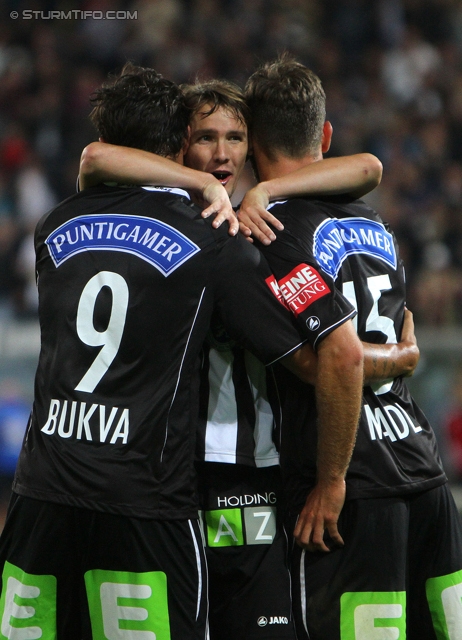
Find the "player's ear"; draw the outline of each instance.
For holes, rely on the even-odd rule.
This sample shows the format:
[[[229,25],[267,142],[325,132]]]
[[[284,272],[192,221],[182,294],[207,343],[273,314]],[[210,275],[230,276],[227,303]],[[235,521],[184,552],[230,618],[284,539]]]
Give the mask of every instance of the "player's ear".
[[[324,124],[323,128],[322,141],[322,152],[323,154],[327,152],[330,148],[333,130],[332,124],[328,121],[327,120]]]

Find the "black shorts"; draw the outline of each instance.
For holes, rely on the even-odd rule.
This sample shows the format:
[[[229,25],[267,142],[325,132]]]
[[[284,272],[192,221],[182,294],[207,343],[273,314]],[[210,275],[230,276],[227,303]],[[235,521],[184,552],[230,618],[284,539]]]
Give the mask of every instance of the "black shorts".
[[[207,588],[206,565],[201,534],[198,521],[170,521],[164,522],[131,518],[49,503],[13,495],[7,520],[0,541],[0,564],[2,572],[2,591],[0,603],[0,618],[7,627],[33,627],[20,637],[41,637],[47,640],[104,640],[111,638],[140,636],[162,640],[206,639],[207,613]]]
[[[339,520],[339,529],[346,546],[324,554],[305,551],[295,545],[292,556],[292,566],[294,597],[294,615],[299,640],[367,640],[379,634],[378,628],[390,627],[390,637],[412,640],[451,640],[460,636],[462,625],[462,528],[461,521],[447,484],[431,490],[403,498],[352,499],[346,503]]]
[[[271,638],[294,640],[295,636],[291,611],[291,585],[288,562],[288,543],[282,522],[282,493],[279,467],[255,468],[232,464],[207,462],[198,465],[199,492],[206,543],[206,553],[209,571],[210,635],[212,640],[251,640]]]

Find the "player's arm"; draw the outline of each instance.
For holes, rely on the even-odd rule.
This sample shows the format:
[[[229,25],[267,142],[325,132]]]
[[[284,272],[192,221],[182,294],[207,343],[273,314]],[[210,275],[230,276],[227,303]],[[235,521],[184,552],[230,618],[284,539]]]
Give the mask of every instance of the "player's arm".
[[[301,512],[294,532],[294,536],[298,544],[312,551],[330,551],[323,538],[326,530],[334,545],[344,545],[336,524],[345,500],[345,477],[354,447],[362,399],[363,375],[363,354],[362,347],[351,321],[348,320],[329,334],[320,344],[317,351],[317,369],[315,380],[318,421],[317,484],[308,496]]]
[[[316,381],[318,362],[317,355],[309,343],[305,343],[301,348],[282,359],[280,361],[285,367],[304,382],[308,384],[315,385]]]
[[[420,353],[414,331],[413,313],[405,308],[404,320],[400,342],[393,344],[377,344],[362,342],[364,357],[364,384],[369,384],[375,382],[382,382],[400,376],[408,377],[412,376],[419,361]],[[317,355],[309,344],[305,344],[300,350],[282,362],[286,367],[305,382],[314,385],[316,380],[318,362]]]
[[[84,149],[81,156],[79,176],[79,186],[83,189],[106,182],[115,182],[127,184],[148,185],[159,185],[182,188],[195,194],[207,205],[202,214],[204,218],[216,213],[213,227],[219,227],[224,220],[228,220],[230,228],[230,234],[235,235],[238,230],[238,223],[228,196],[225,189],[212,174],[191,169],[171,160],[143,150],[113,145],[102,142],[93,142]]]
[[[396,344],[381,344],[363,343],[364,353],[364,372],[365,384],[370,384],[374,382],[381,382],[401,376],[407,377],[412,376],[419,360],[420,354],[414,331],[413,313],[405,308],[403,325],[400,342]]]
[[[264,244],[268,244],[276,238],[268,224],[272,225],[277,229],[281,230],[284,226],[266,209],[271,201],[304,195],[329,195],[348,194],[355,198],[359,198],[375,188],[380,183],[382,175],[382,165],[379,159],[372,154],[364,153],[344,157],[328,158],[321,161],[314,162],[291,173],[258,184],[247,192],[241,204],[239,212],[240,229],[247,237],[251,234]]]

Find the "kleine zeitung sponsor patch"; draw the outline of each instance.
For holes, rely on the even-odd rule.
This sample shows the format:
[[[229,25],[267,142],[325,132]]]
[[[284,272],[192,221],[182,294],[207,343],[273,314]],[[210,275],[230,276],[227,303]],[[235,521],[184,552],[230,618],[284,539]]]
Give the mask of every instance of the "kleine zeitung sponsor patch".
[[[296,267],[286,276],[278,281],[272,276],[266,279],[266,282],[275,296],[297,316],[301,313],[317,300],[330,292],[329,288],[319,272],[313,267],[307,264],[301,263]]]

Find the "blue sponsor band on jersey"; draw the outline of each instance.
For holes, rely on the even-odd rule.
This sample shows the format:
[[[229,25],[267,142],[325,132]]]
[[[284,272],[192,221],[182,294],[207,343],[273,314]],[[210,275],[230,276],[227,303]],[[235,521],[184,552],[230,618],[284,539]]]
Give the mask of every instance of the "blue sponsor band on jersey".
[[[356,218],[338,219],[334,218],[326,220],[316,229],[313,242],[313,253],[322,269],[335,280],[343,262],[349,255],[357,253],[366,254],[384,261],[396,270],[397,265],[397,258],[392,235],[380,223],[363,218]]]
[[[135,255],[151,264],[166,276],[198,252],[200,248],[186,236],[173,227],[156,219],[141,216],[118,214],[93,214],[76,217],[66,222],[51,233],[45,241],[55,266],[58,267],[69,258],[84,251],[93,250],[106,250],[126,252]]]

